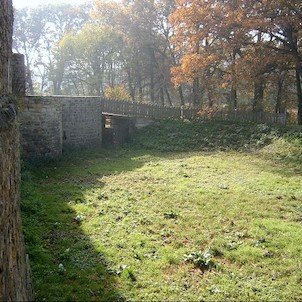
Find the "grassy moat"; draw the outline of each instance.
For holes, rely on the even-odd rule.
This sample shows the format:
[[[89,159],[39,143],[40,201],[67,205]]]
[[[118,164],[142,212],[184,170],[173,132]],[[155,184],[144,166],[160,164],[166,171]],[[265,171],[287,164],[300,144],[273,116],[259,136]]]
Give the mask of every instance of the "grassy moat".
[[[55,161],[34,164],[25,164],[22,175],[22,209],[25,238],[30,259],[37,301],[118,301],[159,300],[163,301],[232,300],[302,300],[302,131],[298,128],[271,127],[265,125],[201,122],[158,121],[136,133],[130,143],[122,148],[96,150],[67,155]]]

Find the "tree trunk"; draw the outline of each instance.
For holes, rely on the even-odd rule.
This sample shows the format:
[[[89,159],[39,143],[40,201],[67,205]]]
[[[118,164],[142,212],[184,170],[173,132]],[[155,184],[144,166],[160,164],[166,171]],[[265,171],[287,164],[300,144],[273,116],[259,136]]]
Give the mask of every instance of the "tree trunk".
[[[231,104],[233,104],[233,109],[236,110],[237,108],[237,89],[236,91],[237,83],[236,66],[236,58],[237,50],[235,49],[233,49],[232,58],[232,84],[230,98]]]
[[[254,96],[253,107],[253,111],[258,112],[259,112],[263,110],[262,105],[263,107],[264,91],[264,83],[262,79],[256,79],[254,85]]]
[[[153,104],[155,101],[155,73],[154,68],[156,60],[154,50],[151,45],[148,49],[149,53],[149,67],[150,85],[150,99]]]
[[[301,86],[302,68],[302,63],[301,56],[299,53],[297,36],[295,34],[294,36],[294,31],[292,26],[288,26],[284,31],[286,35],[287,39],[287,44],[286,42],[285,46],[290,48],[291,52],[294,56],[296,60],[296,67],[295,65],[296,80],[297,98],[298,104],[298,124],[302,126],[302,90]]]
[[[300,66],[296,66],[296,86],[297,90],[298,106],[298,124],[301,125],[302,125],[302,96],[301,79],[301,68],[298,67]]]
[[[92,66],[91,65],[93,72],[93,81],[90,86],[90,95],[99,96],[100,96],[101,92],[102,80],[103,76],[103,72],[104,68],[102,63],[101,65],[100,59],[98,55],[95,55],[93,59]]]
[[[282,78],[278,80],[277,87],[277,96],[276,100],[275,113],[277,114],[281,113],[282,109],[281,107],[282,99],[282,95],[284,79]]]
[[[135,90],[133,86],[133,82],[131,74],[131,72],[130,68],[128,69],[126,69],[126,71],[128,78],[128,87],[130,96],[132,101],[134,102],[135,100]]]
[[[28,92],[31,96],[32,94],[33,96],[34,92],[32,77],[31,71],[28,66],[27,68],[26,76],[27,80],[26,80],[28,87]]]
[[[214,104],[213,100],[213,96],[211,88],[208,88],[208,107],[211,108],[212,108]]]
[[[161,104],[163,107],[165,104],[164,89],[161,87],[159,91],[159,93]]]
[[[193,96],[192,100],[193,106],[198,106],[200,102],[199,95],[199,79],[197,78],[198,79],[194,79],[193,86]]]
[[[179,94],[180,98],[180,105],[183,106],[185,105],[185,101],[183,93],[183,90],[181,86],[179,86],[178,89]]]
[[[167,88],[168,87],[165,87],[165,91],[169,104],[169,106],[172,106],[172,102],[170,94]]]
[[[139,100],[142,104],[143,100],[143,88],[142,83],[141,76],[139,76],[139,84],[138,82],[139,88]]]
[[[236,110],[237,110],[237,91],[233,86],[230,93],[230,102],[233,106],[233,109]]]

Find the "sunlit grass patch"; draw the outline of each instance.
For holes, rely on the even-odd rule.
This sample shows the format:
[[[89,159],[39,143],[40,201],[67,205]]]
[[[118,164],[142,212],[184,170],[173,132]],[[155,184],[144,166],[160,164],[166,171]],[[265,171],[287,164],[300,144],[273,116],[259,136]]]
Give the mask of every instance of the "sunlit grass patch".
[[[302,299],[302,176],[292,162],[281,161],[262,150],[252,151],[233,150],[223,151],[219,149],[177,153],[130,149],[104,150],[79,154],[41,167],[29,169],[23,183],[22,204],[25,236],[32,267],[37,300],[73,301],[138,300],[296,300]]]

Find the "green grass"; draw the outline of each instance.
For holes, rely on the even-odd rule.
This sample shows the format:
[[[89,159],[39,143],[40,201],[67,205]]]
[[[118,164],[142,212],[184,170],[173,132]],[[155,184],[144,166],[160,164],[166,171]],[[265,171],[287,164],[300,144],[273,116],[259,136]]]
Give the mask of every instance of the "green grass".
[[[225,123],[197,123],[166,121],[156,123],[137,133],[129,147],[112,150],[98,150],[67,156],[57,161],[28,167],[23,173],[22,192],[22,206],[25,238],[33,272],[33,278],[37,301],[42,301],[175,300],[302,300],[302,181],[301,157],[302,137],[300,129],[273,128],[263,125],[249,125]]]

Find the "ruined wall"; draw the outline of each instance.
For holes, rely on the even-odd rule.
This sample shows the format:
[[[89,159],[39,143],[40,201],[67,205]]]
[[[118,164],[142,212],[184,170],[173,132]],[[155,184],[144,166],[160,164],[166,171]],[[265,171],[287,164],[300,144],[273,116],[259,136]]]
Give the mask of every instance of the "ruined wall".
[[[63,150],[96,147],[102,143],[102,120],[101,99],[92,97],[61,97],[62,106],[63,145]]]
[[[19,140],[19,130],[17,118],[17,107],[13,98],[9,96],[12,88],[11,75],[11,60],[12,56],[11,51],[12,41],[13,9],[11,0],[0,0],[0,301],[32,301],[32,289],[29,268],[26,258],[22,233],[20,206],[20,163]]]
[[[26,95],[26,86],[25,82],[26,76],[25,66],[24,59],[24,55],[20,54],[16,54],[14,53],[12,57],[12,68],[11,66],[12,74],[12,92],[14,96],[22,97]]]
[[[62,154],[62,105],[60,99],[49,97],[27,97],[20,100],[20,123],[22,154],[23,159],[31,159],[54,158]]]
[[[29,96],[22,99],[20,109],[22,157],[26,159],[34,159],[53,158],[61,155],[63,150],[92,148],[100,145],[102,141],[102,125],[101,102],[100,98],[92,97],[70,97],[60,96],[38,97]]]

